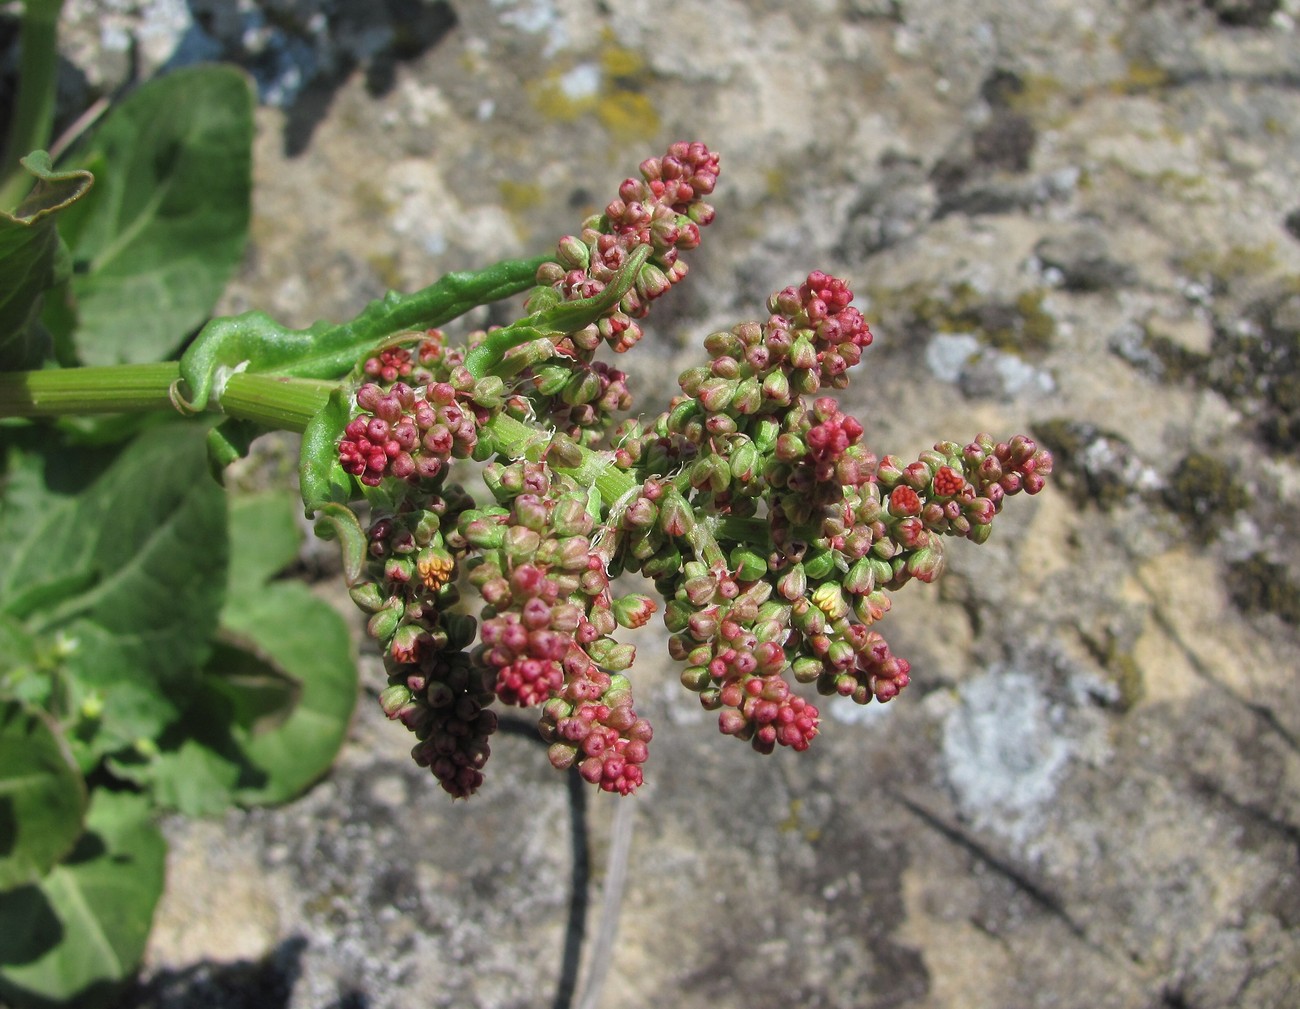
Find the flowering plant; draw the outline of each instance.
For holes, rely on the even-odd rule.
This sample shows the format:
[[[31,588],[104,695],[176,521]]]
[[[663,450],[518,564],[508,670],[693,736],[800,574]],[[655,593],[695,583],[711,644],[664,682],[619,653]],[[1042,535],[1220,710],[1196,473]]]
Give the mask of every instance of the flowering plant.
[[[817,271],[768,299],[768,317],[705,338],[709,362],[681,373],[679,394],[653,419],[618,419],[632,403],[625,372],[594,358],[602,344],[621,354],[635,347],[651,305],[687,275],[686,259],[715,213],[706,201],[718,177],[720,158],[701,143],[676,143],[620,186],[617,197],[538,267],[526,319],[451,348],[439,329],[397,337],[364,360],[357,389],[341,394],[341,409],[317,415],[307,441],[331,451],[306,457],[303,484],[306,502],[344,542],[350,590],[383,654],[389,682],[380,703],[417,736],[413,755],[454,796],[467,796],[480,786],[496,722],[491,703],[538,707],[552,764],[625,796],[641,783],[652,729],[635,711],[629,676],[635,650],[615,638],[617,627],[641,627],[658,607],[650,595],[614,595],[610,579],[627,571],[647,578],[663,604],[672,657],[683,663],[682,681],[718,719],[719,729],[768,754],[778,745],[805,750],[819,731],[819,712],[791,682],[862,703],[888,701],[908,684],[910,669],[873,626],[890,609],[890,593],[913,579],[931,582],[942,570],[945,535],[985,541],[1006,496],[1041,490],[1051,457],[1026,437],[939,443],[915,462],[873,455],[862,443],[863,426],[823,392],[842,389],[873,337],[845,282]],[[448,478],[453,458],[487,461],[482,473],[494,501],[485,505]],[[483,598],[477,645],[474,620],[458,611],[461,571]],[[369,504],[364,528],[351,502]]]

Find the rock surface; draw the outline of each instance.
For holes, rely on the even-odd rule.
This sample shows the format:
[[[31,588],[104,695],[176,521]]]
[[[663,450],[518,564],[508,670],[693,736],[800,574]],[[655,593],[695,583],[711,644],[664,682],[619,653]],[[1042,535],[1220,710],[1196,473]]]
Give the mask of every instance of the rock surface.
[[[762,758],[719,733],[677,681],[657,625],[638,632],[637,705],[657,726],[647,786],[635,800],[630,873],[605,987],[605,1004],[698,1007],[1269,1009],[1300,1004],[1300,477],[1295,446],[1300,426],[1300,39],[1292,0],[970,0],[811,0],[804,4],[603,0],[151,2],[68,0],[64,50],[91,91],[122,80],[131,43],[143,72],[201,56],[242,60],[261,88],[253,246],[223,309],[257,306],[296,324],[349,315],[391,286],[410,290],[446,271],[546,250],[669,140],[701,139],[723,154],[717,222],[627,364],[644,410],[656,411],[708,331],[761,315],[765,296],[818,268],[849,278],[878,338],[846,396],[874,451],[913,455],[937,439],[1029,431],[1056,451],[1059,473],[1044,495],[1011,503],[986,547],[952,550],[943,582],[902,592],[883,630],[913,666],[913,685],[887,708],[830,708],[813,750]],[[615,802],[592,796],[580,810],[527,732],[502,738],[481,795],[454,805],[407,759],[405,732],[384,722],[373,699],[383,673],[365,657],[366,690],[348,749],[330,778],[292,806],[169,825],[170,879],[133,1006],[376,1009],[564,1005],[559,978],[573,973],[572,901],[587,902],[590,955]]]

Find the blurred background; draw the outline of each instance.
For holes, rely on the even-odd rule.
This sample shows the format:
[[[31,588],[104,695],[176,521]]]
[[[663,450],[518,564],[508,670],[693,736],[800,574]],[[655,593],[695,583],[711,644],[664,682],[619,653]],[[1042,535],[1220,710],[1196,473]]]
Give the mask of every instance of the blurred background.
[[[881,630],[912,666],[913,684],[888,706],[823,705],[823,732],[810,751],[761,757],[725,736],[678,681],[658,620],[635,634],[637,706],[657,727],[644,789],[634,798],[630,868],[613,950],[583,972],[607,968],[606,1005],[694,1007],[1268,1009],[1300,1005],[1300,473],[1300,40],[1296,0],[805,0],[658,0],[67,0],[61,32],[63,106],[72,113],[134,81],[201,60],[233,60],[253,75],[259,98],[251,246],[220,310],[262,309],[292,325],[349,317],[387,289],[414,290],[445,272],[547,251],[673,140],[701,140],[723,155],[715,222],[690,260],[690,280],[654,308],[643,342],[623,361],[642,411],[657,414],[710,331],[765,316],[764,298],[817,268],[848,279],[877,338],[841,401],[863,421],[872,450],[911,458],[937,440],[1027,432],[1054,451],[1058,469],[1043,495],[1011,501],[985,547],[954,543],[942,581],[902,591]],[[169,820],[169,881],[132,1006],[372,1009],[560,1006],[581,951],[593,957],[614,799],[593,795],[578,806],[523,719],[501,736],[480,795],[455,804],[408,758],[409,737],[377,710],[383,668],[363,649],[364,692],[348,746],[333,773],[298,803],[205,821]],[[354,622],[327,544],[306,565]],[[476,312],[473,325],[507,321],[516,304]]]

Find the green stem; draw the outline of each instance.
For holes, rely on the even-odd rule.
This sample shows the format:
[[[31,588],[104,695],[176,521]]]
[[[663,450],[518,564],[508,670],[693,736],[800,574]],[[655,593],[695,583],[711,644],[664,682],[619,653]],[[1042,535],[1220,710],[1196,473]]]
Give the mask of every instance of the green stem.
[[[172,408],[169,387],[180,376],[176,362],[164,363],[75,368],[0,374],[0,417],[20,417],[31,418],[104,413],[138,412]]]
[[[311,418],[324,407],[337,383],[325,381],[243,373],[237,373],[230,376],[220,397],[219,408],[225,416],[251,421],[269,429],[303,432]]]
[[[557,303],[487,335],[484,341],[465,355],[465,367],[476,379],[497,373],[507,353],[517,346],[554,334],[568,335],[574,333],[615,310],[626,294],[634,288],[638,273],[654,249],[648,245],[640,245],[630,252],[624,264],[603,291],[587,299]]]
[[[0,374],[0,417],[42,418],[103,413],[130,413],[174,409],[171,388],[180,377],[177,362],[74,368]],[[335,383],[236,372],[228,377],[218,405],[214,398],[213,406],[228,417],[247,420],[269,428],[302,432],[310,418],[323,407]]]
[[[570,477],[583,486],[596,486],[605,507],[611,507],[636,488],[637,482],[634,477],[615,466],[607,455],[572,444],[568,446],[569,451],[581,453],[581,462],[576,466],[558,466],[551,459],[552,469]],[[485,427],[497,452],[510,458],[539,461],[551,443],[553,435],[503,414],[499,414]]]
[[[23,14],[19,80],[13,116],[0,167],[0,210],[12,209],[18,204],[31,186],[31,178],[18,168],[18,160],[35,150],[47,146],[53,123],[56,91],[57,59],[57,25],[63,0],[26,0]]]

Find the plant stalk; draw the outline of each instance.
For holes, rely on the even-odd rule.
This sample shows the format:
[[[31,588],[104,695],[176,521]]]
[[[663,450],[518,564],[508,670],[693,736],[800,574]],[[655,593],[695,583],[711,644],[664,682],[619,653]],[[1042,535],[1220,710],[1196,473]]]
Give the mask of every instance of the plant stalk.
[[[0,417],[39,418],[86,414],[140,412],[173,408],[168,389],[179,376],[176,362],[59,369],[0,374]]]
[[[19,159],[48,144],[54,121],[57,69],[57,26],[63,0],[26,0],[22,22],[20,66],[16,99],[10,128],[0,164],[0,210],[13,210],[29,191],[33,180],[18,166]]]
[[[0,417],[41,418],[91,414],[144,412],[175,409],[170,387],[180,378],[177,362],[58,369],[0,374]],[[334,385],[328,382],[236,372],[228,377],[218,404],[214,398],[213,408],[227,416],[249,421],[274,429],[302,432],[310,418],[324,406]]]

